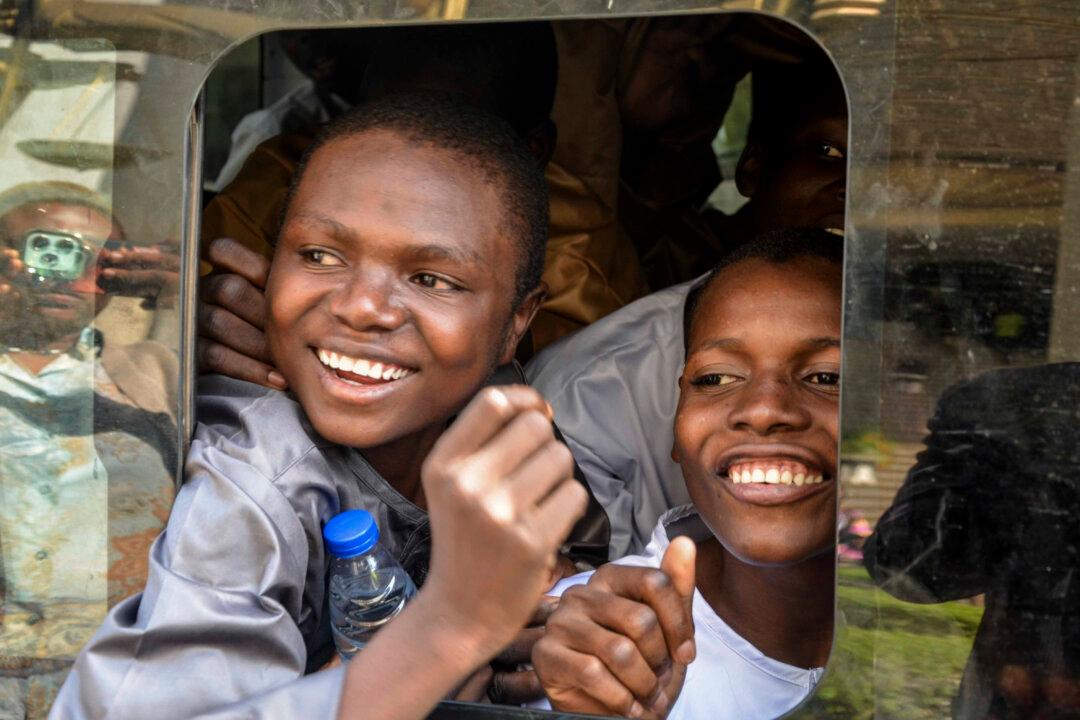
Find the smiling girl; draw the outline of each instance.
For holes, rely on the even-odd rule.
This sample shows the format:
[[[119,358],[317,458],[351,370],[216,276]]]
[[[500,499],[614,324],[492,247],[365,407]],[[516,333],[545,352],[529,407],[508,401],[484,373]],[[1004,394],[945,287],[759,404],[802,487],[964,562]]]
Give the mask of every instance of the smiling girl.
[[[555,591],[566,590],[544,637],[534,649],[533,660],[552,705],[558,710],[649,717],[708,718],[760,718],[781,716],[807,697],[821,676],[832,643],[837,445],[840,361],[842,250],[839,240],[822,231],[788,231],[766,235],[731,255],[686,301],[687,359],[681,378],[673,457],[680,465],[693,504],[665,513],[644,553],[562,582]]]

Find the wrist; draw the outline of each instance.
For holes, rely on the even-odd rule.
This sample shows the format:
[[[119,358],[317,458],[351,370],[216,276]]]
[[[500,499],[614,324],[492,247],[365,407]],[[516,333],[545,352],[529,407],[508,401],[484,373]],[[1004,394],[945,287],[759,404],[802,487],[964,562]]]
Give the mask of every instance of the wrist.
[[[437,587],[432,587],[429,581],[413,601],[413,609],[420,623],[427,628],[431,651],[436,655],[435,660],[465,672],[471,672],[497,654],[505,643],[491,632],[490,623],[465,608],[456,608]]]

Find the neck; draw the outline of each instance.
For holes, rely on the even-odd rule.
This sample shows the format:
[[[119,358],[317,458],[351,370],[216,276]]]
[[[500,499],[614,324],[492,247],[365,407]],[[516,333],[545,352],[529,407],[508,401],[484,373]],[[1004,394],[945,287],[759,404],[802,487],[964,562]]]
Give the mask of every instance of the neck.
[[[78,341],[79,333],[71,334],[55,340],[43,342],[38,338],[28,338],[20,337],[21,333],[14,333],[5,336],[11,347],[17,347],[21,349],[9,351],[9,355],[15,362],[34,375],[38,374],[46,367],[58,358],[60,354],[70,351]],[[25,340],[30,347],[21,344]]]
[[[422,464],[438,438],[445,429],[445,424],[437,424],[389,443],[371,448],[365,448],[362,452],[369,464],[401,495],[422,509],[427,508],[420,475]]]
[[[835,553],[824,552],[797,564],[783,567],[765,567],[750,565],[739,560],[713,538],[698,544],[697,569],[697,586],[705,599],[719,616],[737,633],[769,657],[796,667],[823,667],[827,661],[833,638],[835,567]]]

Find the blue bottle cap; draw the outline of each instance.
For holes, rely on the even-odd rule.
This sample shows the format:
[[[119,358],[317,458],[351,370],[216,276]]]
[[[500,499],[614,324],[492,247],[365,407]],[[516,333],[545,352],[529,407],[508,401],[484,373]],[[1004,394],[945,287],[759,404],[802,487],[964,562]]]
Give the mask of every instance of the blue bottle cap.
[[[323,529],[323,535],[328,551],[341,558],[355,557],[370,550],[379,541],[379,530],[371,514],[367,510],[356,509],[343,512],[334,517],[326,523]]]

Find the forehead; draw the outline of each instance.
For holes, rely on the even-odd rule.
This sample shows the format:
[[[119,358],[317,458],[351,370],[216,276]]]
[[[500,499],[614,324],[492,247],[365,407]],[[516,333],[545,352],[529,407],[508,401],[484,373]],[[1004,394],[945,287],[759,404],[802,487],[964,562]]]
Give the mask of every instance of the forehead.
[[[23,234],[33,229],[55,230],[83,235],[88,239],[100,239],[107,238],[112,234],[113,224],[106,215],[98,211],[84,206],[54,202],[43,202],[24,205],[10,211],[0,219],[6,237],[10,240],[16,239]]]
[[[716,276],[702,294],[691,328],[690,349],[699,343],[719,337],[744,338],[755,334],[782,335],[794,337],[839,337],[841,325],[841,298],[842,274],[840,266],[820,258],[804,257],[777,264],[758,259],[746,260],[727,267]]]
[[[381,129],[334,139],[325,144],[311,157],[288,211],[289,217],[311,211],[355,230],[374,225],[396,225],[414,235],[427,235],[464,244],[475,244],[502,238],[503,201],[497,187],[475,163],[461,153],[409,139],[395,132]]]

